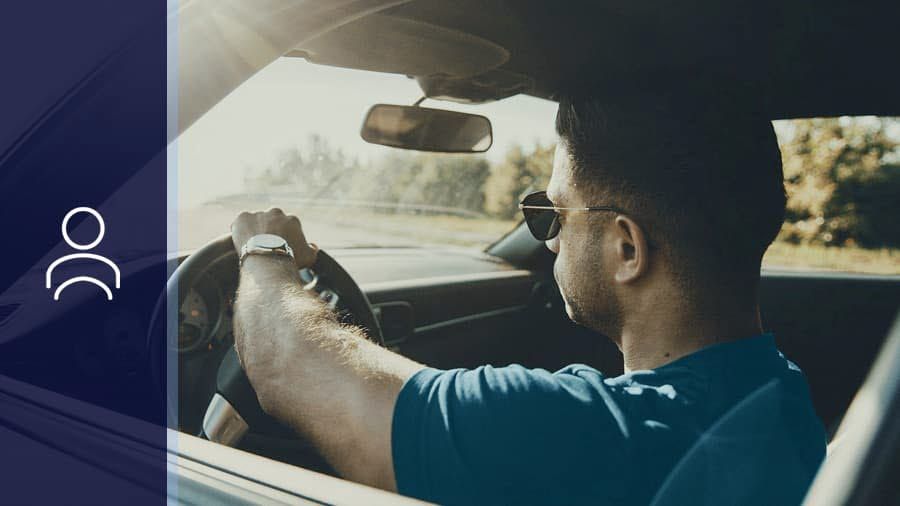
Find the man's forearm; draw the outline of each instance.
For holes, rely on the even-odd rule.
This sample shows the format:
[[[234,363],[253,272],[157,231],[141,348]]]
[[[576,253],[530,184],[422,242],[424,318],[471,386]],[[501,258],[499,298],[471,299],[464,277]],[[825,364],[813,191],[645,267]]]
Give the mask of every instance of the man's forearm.
[[[239,354],[264,409],[308,438],[331,464],[345,477],[384,488],[394,489],[390,441],[393,410],[397,395],[406,379],[423,366],[378,346],[366,339],[360,329],[340,324],[331,310],[317,299],[302,289],[297,269],[287,257],[248,256],[242,268],[235,315],[235,333]],[[256,339],[262,333],[268,339]]]

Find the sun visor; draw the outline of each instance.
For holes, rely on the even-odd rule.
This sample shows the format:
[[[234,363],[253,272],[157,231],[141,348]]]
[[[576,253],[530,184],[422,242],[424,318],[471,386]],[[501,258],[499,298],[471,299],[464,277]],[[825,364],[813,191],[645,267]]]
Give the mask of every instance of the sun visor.
[[[286,57],[301,57],[318,64],[415,76],[432,76],[439,75],[459,79],[482,74],[503,64],[509,59],[509,52],[504,48],[488,40],[466,33],[418,21],[387,15],[373,14],[347,24],[302,43]]]

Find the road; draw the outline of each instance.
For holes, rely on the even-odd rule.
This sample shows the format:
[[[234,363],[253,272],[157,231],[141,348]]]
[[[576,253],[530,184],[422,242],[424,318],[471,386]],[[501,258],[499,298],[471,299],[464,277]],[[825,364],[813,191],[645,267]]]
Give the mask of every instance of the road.
[[[495,241],[515,226],[515,222],[489,219],[448,216],[419,215],[403,213],[394,214],[370,209],[352,208],[297,208],[286,205],[280,207],[287,213],[299,215],[307,238],[323,247],[378,246],[409,246],[448,245],[483,248]],[[178,250],[188,250],[198,248],[214,237],[227,232],[234,217],[243,210],[272,208],[270,204],[254,205],[244,202],[210,204],[178,211]]]

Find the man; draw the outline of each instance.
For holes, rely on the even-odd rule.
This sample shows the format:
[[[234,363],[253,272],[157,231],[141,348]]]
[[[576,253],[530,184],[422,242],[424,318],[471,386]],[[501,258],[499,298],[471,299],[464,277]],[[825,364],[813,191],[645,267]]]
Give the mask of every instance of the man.
[[[430,369],[368,342],[359,329],[340,325],[324,305],[302,290],[297,268],[313,264],[317,249],[306,241],[299,220],[276,210],[238,216],[231,231],[237,249],[260,233],[281,235],[293,249],[294,257],[247,254],[242,264],[235,320],[236,347],[263,408],[310,440],[343,477],[441,503],[647,504],[656,494],[683,490],[680,480],[700,469],[724,468],[732,482],[754,484],[750,494],[728,489],[737,499],[752,497],[767,481],[743,472],[772,471],[782,479],[765,497],[780,503],[798,503],[824,454],[825,434],[813,411],[806,383],[798,368],[777,352],[771,335],[763,333],[757,300],[761,257],[781,226],[785,205],[780,154],[770,122],[745,111],[729,110],[707,100],[657,96],[605,104],[590,98],[563,98],[557,115],[558,145],[548,191],[530,196],[523,204],[531,231],[557,255],[553,270],[571,319],[611,337],[623,352],[626,375],[610,379],[588,366],[574,365],[554,373],[517,366],[446,371]],[[704,487],[726,486],[725,478],[708,474]],[[674,500],[700,504],[699,495]],[[747,465],[747,453],[758,459]]]

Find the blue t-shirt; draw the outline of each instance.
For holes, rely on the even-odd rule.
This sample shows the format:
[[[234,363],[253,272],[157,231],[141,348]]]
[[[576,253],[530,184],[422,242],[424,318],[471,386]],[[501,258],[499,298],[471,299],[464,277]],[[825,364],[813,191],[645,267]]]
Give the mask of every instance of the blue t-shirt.
[[[800,370],[777,350],[771,333],[705,348],[654,370],[634,371],[612,379],[586,365],[571,365],[555,373],[515,365],[499,368],[485,366],[472,370],[422,370],[409,379],[400,392],[393,416],[392,449],[398,492],[442,504],[700,504],[799,503],[824,456],[827,436],[812,407],[807,384]]]

